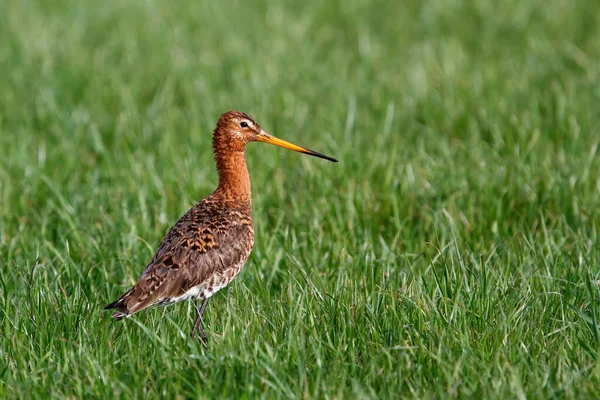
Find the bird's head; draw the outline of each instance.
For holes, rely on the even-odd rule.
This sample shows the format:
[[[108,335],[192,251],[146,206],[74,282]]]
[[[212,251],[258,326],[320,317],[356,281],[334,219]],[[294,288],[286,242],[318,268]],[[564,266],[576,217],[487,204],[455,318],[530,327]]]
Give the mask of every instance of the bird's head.
[[[246,143],[257,141],[271,144],[288,149],[328,160],[334,162],[339,161],[333,158],[306,148],[296,145],[275,137],[262,130],[260,126],[255,120],[245,113],[238,111],[230,111],[221,115],[214,133],[214,142],[215,152],[228,151],[243,151]]]

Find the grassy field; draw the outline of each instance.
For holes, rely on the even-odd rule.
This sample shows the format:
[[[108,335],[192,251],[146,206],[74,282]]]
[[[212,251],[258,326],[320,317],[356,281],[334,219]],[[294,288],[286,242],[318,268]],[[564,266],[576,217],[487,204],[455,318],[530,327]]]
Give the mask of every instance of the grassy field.
[[[335,1],[295,2],[247,1],[7,1],[0,3],[0,398],[8,398],[384,398],[579,398],[600,396],[600,251],[600,3],[594,0]],[[148,310],[124,322],[113,322],[103,308],[133,283],[168,229],[189,207],[212,191],[217,183],[211,152],[211,133],[221,112],[239,108],[255,117],[264,129],[282,138],[340,158],[338,165],[262,144],[249,144],[247,153],[252,180],[256,245],[247,265],[235,282],[212,298],[206,313],[209,348],[188,339],[194,312],[190,303]]]

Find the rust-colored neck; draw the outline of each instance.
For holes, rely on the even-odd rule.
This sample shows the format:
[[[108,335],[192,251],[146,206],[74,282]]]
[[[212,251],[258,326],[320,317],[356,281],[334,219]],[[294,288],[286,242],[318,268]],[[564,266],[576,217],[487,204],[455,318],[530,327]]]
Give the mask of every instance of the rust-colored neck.
[[[235,202],[245,207],[251,207],[251,192],[250,179],[247,167],[245,153],[245,143],[227,143],[223,141],[223,137],[216,131],[213,140],[213,148],[219,179],[219,185],[217,190],[226,200]]]

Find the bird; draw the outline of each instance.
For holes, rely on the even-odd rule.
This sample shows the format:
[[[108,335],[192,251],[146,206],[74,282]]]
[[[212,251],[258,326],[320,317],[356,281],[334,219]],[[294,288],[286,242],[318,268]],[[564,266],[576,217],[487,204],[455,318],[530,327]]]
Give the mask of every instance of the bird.
[[[195,320],[190,334],[193,339],[199,338],[206,344],[207,336],[203,328],[202,317],[210,298],[217,292],[225,287],[238,275],[248,258],[254,243],[254,230],[252,216],[251,188],[245,153],[246,144],[250,142],[263,142],[334,162],[339,162],[334,158],[280,139],[264,131],[252,117],[240,111],[230,111],[221,115],[213,132],[212,145],[218,176],[218,186],[212,193],[196,204],[173,225],[161,242],[154,255],[133,286],[117,300],[107,305],[105,309],[114,309],[113,318],[119,320],[153,306],[164,306],[187,300],[194,300]]]

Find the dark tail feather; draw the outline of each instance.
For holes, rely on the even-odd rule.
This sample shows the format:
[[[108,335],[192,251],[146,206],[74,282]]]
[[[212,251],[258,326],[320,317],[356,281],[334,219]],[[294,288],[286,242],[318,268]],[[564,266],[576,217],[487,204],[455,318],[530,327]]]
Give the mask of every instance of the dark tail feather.
[[[128,316],[129,316],[129,311],[124,303],[122,299],[122,298],[118,300],[109,304],[104,308],[105,310],[112,309],[116,309],[117,311],[113,314],[113,318],[115,318],[115,320],[120,320]]]

